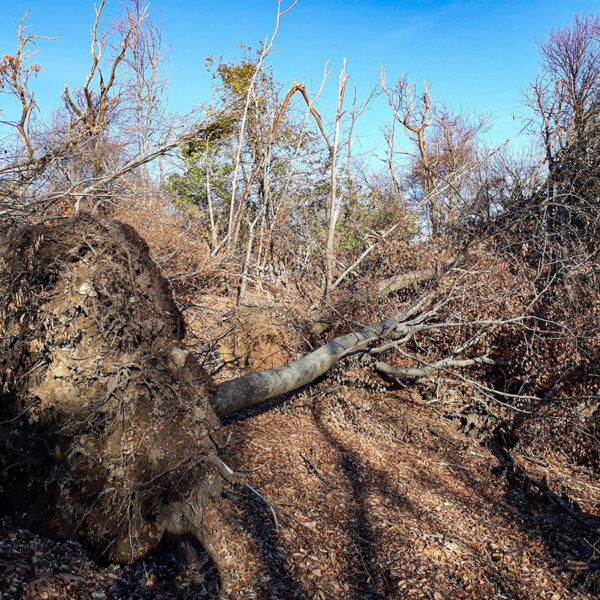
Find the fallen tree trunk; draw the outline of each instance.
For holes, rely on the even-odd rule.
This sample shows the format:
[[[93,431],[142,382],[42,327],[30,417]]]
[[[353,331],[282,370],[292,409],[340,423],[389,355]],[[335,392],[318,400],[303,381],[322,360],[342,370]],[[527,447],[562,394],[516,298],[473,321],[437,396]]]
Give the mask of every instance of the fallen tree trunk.
[[[455,327],[458,322],[430,323],[431,319],[437,315],[443,301],[435,307],[424,310],[434,297],[433,293],[428,293],[402,312],[361,330],[337,337],[304,357],[286,365],[254,372],[220,384],[211,402],[217,416],[224,417],[272,398],[291,392],[311,383],[332,368],[343,358],[353,353],[362,351],[364,358],[369,358],[374,369],[382,373],[400,378],[423,378],[434,372],[451,368],[463,368],[483,364],[501,366],[509,363],[492,359],[486,355],[460,359],[460,354],[476,346],[490,331],[483,330],[456,348],[447,356],[432,363],[426,362],[399,349],[399,345],[405,343],[418,333]],[[394,367],[372,356],[395,347],[402,355],[425,365],[419,368]],[[476,322],[480,325],[496,328],[503,322],[490,320]],[[390,340],[377,347],[377,342],[386,339]]]
[[[430,311],[411,321],[415,314],[420,313],[432,298],[432,294],[427,294],[404,311],[361,330],[337,337],[321,347],[300,359],[286,365],[248,374],[238,378],[221,383],[212,401],[214,411],[220,417],[229,415],[268,399],[293,391],[310,383],[325,373],[344,357],[354,352],[365,348],[379,340],[391,337],[395,338],[410,335],[422,329],[424,321],[436,312]]]
[[[350,353],[366,346],[370,343],[385,336],[386,332],[392,331],[398,323],[399,316],[395,315],[381,322],[359,331],[338,337],[303,358],[283,366],[248,374],[239,378],[221,383],[212,401],[213,407],[218,416],[226,416],[263,401],[297,389],[310,383],[333,367],[341,359]]]

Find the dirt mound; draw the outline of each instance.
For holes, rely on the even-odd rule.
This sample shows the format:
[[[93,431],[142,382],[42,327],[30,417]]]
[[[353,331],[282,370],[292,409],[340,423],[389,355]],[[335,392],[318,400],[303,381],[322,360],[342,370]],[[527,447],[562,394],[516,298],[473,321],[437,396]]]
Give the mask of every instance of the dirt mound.
[[[0,510],[24,517],[34,527],[57,535],[77,538],[112,559],[131,561],[158,543],[163,530],[201,535],[203,507],[219,490],[220,477],[213,461],[218,423],[208,402],[211,392],[209,379],[183,347],[184,324],[166,283],[149,257],[147,244],[128,225],[84,215],[50,227],[30,227],[12,233],[0,242]]]
[[[292,360],[293,351],[298,344],[294,339],[294,335],[288,314],[272,308],[247,307],[238,309],[233,316],[229,331],[219,341],[219,350],[220,358],[226,366],[223,370],[222,376],[228,378],[237,376],[239,372],[252,372],[284,365]]]

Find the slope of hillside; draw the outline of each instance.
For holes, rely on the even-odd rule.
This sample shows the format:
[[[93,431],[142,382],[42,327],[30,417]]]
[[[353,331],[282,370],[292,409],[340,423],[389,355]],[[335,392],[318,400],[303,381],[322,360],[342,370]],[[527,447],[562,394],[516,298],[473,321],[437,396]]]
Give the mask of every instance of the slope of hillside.
[[[231,299],[204,288],[186,315],[191,333],[183,341],[178,331],[152,326],[150,315],[181,319],[168,290],[147,257],[148,248],[130,228],[86,217],[42,234],[36,230],[5,245],[4,284],[7,330],[20,343],[21,354],[5,352],[3,360],[19,377],[4,377],[14,393],[3,400],[2,502],[14,516],[0,521],[0,599],[116,599],[269,598],[344,599],[357,598],[592,599],[600,593],[600,488],[598,484],[599,406],[581,378],[582,389],[561,387],[555,396],[518,408],[499,403],[442,374],[407,384],[378,376],[354,358],[347,359],[308,388],[237,414],[219,426],[213,415],[214,450],[242,479],[225,482],[222,497],[203,507],[204,549],[193,537],[167,535],[150,553],[137,544],[137,560],[130,565],[107,563],[107,555],[92,557],[75,542],[53,541],[29,531],[24,513],[28,481],[37,507],[48,497],[53,514],[65,507],[52,489],[77,489],[76,470],[62,455],[77,436],[105,438],[111,427],[86,429],[86,419],[73,421],[65,403],[85,416],[88,407],[79,404],[93,391],[103,407],[132,409],[135,418],[140,399],[133,375],[110,386],[111,379],[79,359],[90,354],[111,375],[117,365],[146,364],[135,372],[143,389],[154,372],[154,404],[172,397],[174,417],[185,435],[158,476],[173,472],[180,487],[169,488],[175,496],[190,486],[179,456],[196,455],[199,435],[187,428],[214,389],[200,362],[222,380],[246,372],[282,364],[307,350],[302,326],[308,312],[306,299],[284,288],[277,303],[255,291],[254,306],[236,307]],[[120,513],[101,501],[109,495],[100,492],[98,502],[71,505],[77,521],[65,535],[89,541],[99,532],[107,542],[128,532],[119,526]],[[121,436],[117,458],[129,469],[133,450],[146,467],[144,448],[151,459],[165,418],[158,413],[144,437],[146,446],[131,446],[149,424],[142,420]],[[56,418],[29,422],[13,401],[27,389],[39,389],[47,379],[43,406]],[[36,462],[18,460],[18,453],[32,430],[39,454],[54,470],[36,470]],[[88,317],[109,332],[82,343]],[[200,353],[188,353],[182,370],[172,349],[187,344]],[[105,485],[90,468],[85,484]],[[56,395],[57,383],[84,382]],[[124,473],[118,490],[137,489]],[[51,306],[58,310],[56,319],[39,320]],[[151,497],[170,497],[162,483]],[[101,454],[89,454],[88,460],[106,466]],[[25,396],[34,412],[42,407],[34,397]],[[55,371],[64,362],[66,375],[56,378]],[[41,348],[37,340],[43,331],[50,332]],[[113,534],[100,526],[113,523]]]

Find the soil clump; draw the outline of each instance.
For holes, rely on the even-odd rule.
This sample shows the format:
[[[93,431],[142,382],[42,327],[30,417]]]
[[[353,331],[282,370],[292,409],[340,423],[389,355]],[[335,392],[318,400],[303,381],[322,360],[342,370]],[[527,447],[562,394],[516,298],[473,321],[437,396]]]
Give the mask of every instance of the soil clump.
[[[31,226],[12,232],[0,240],[0,511],[16,516],[39,531],[61,537],[79,539],[88,548],[110,560],[132,561],[158,544],[164,531],[202,536],[204,506],[220,493],[221,478],[214,459],[219,425],[209,403],[213,383],[182,344],[185,326],[167,283],[149,256],[148,246],[130,225],[84,214],[52,226]]]

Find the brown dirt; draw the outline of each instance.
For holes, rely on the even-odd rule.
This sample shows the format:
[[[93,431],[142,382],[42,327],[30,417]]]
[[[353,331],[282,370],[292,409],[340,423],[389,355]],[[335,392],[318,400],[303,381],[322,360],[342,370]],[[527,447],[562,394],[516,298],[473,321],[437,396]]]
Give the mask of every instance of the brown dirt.
[[[282,312],[275,310],[271,307],[246,307],[236,310],[230,322],[230,329],[219,342],[219,349],[220,359],[226,365],[220,375],[224,379],[234,377],[240,372],[251,372],[280,366],[293,360],[291,351],[297,344],[290,326],[290,322]]]
[[[204,503],[219,492],[219,477],[211,459],[215,451],[213,434],[219,427],[209,403],[211,381],[181,345],[185,327],[167,284],[149,257],[147,245],[131,227],[109,220],[84,216],[65,220],[55,227],[31,227],[17,231],[0,241],[0,392],[0,500],[2,511],[17,515],[30,525],[58,536],[81,538],[87,546],[112,559],[131,561],[158,543],[163,529],[199,528]],[[185,523],[184,501],[197,510],[195,525]]]

